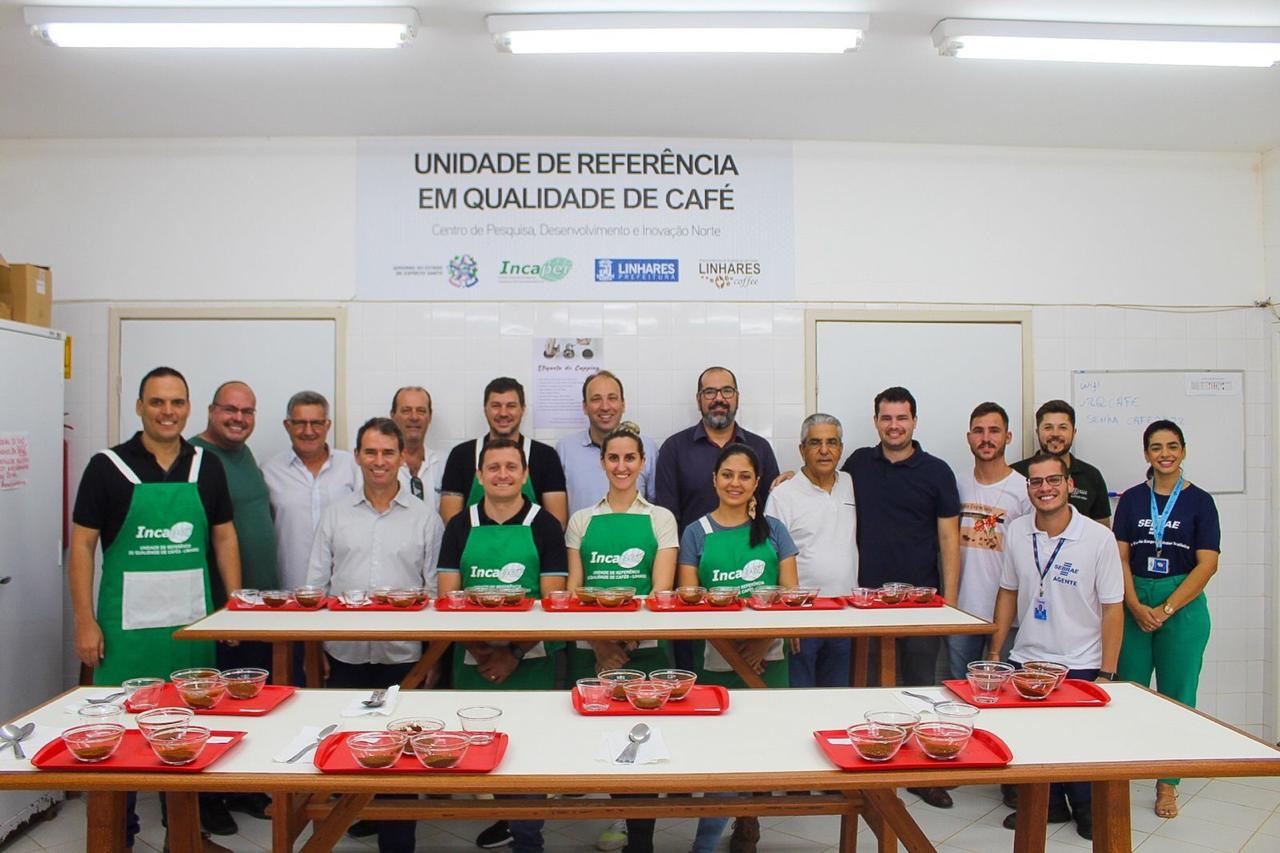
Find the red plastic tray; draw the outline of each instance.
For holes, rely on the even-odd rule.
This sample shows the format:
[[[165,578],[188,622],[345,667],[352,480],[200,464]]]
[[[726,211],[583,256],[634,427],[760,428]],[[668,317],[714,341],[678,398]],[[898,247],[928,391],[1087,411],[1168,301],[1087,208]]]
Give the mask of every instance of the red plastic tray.
[[[1073,679],[1067,679],[1044,700],[1027,700],[1018,695],[1011,683],[1006,683],[995,703],[980,704],[974,701],[972,690],[966,680],[944,680],[943,684],[965,702],[980,708],[1047,707],[1102,707],[1110,702],[1110,696],[1101,686],[1089,681]]]
[[[459,764],[448,768],[427,768],[413,755],[401,755],[396,763],[386,768],[371,769],[360,766],[345,745],[346,738],[358,732],[338,732],[328,736],[316,749],[313,764],[323,773],[379,774],[386,773],[487,773],[495,769],[501,761],[507,748],[509,738],[507,734],[499,732],[491,743],[481,746],[472,745]]]
[[[524,598],[520,605],[511,606],[485,607],[467,602],[463,607],[451,607],[446,596],[436,600],[436,609],[442,612],[517,612],[531,610],[536,599],[529,597]]]
[[[851,597],[844,598],[850,605],[859,609],[900,609],[941,607],[945,605],[945,600],[941,595],[935,594],[932,600],[928,603],[919,603],[909,600],[894,604],[887,604],[877,599],[866,605],[855,604]]]
[[[232,698],[229,693],[213,709],[195,709],[194,714],[201,716],[207,715],[226,716],[261,716],[268,713],[295,693],[297,688],[291,686],[269,685],[264,685],[261,692],[254,698],[241,700]],[[186,707],[173,683],[164,685],[157,703],[157,707]],[[125,709],[131,713],[135,713],[126,702]]]
[[[998,767],[1007,765],[1012,760],[1012,754],[1007,745],[996,734],[976,728],[968,745],[957,758],[949,760],[931,759],[921,751],[913,738],[909,739],[891,760],[878,762],[868,761],[860,757],[850,742],[844,729],[814,731],[814,736],[821,750],[840,769],[861,771]],[[832,739],[844,740],[846,743],[831,743]]]
[[[279,607],[271,607],[265,604],[255,605],[248,605],[235,598],[229,598],[225,609],[233,611],[289,612],[316,612],[323,609],[331,599],[327,598],[318,608],[302,608],[296,601],[291,600],[286,604]]]
[[[136,771],[185,773],[198,772],[212,765],[244,737],[246,732],[215,730],[211,731],[211,740],[197,759],[189,764],[176,766],[162,763],[138,730],[126,730],[123,741],[114,755],[100,762],[88,763],[79,761],[68,751],[64,742],[59,738],[47,744],[31,759],[33,766],[47,770],[110,771]],[[212,738],[231,738],[226,743],[213,743]]]
[[[845,599],[837,597],[817,597],[811,603],[801,606],[789,606],[780,602],[767,606],[758,606],[753,602],[749,601],[748,606],[755,610],[774,611],[835,610],[845,608]]]
[[[626,604],[613,607],[606,607],[598,604],[592,605],[583,604],[575,599],[570,600],[567,607],[556,609],[552,608],[549,599],[542,599],[542,609],[550,613],[564,612],[590,613],[633,612],[640,610],[640,598],[636,597]]]
[[[338,597],[329,597],[327,604],[328,610],[342,612],[378,612],[382,611],[401,612],[408,612],[421,611],[430,606],[431,602],[429,598],[418,604],[405,607],[399,607],[389,604],[370,604],[359,607],[354,607],[344,604]]]
[[[576,689],[571,691],[574,710],[581,715],[592,717],[613,716],[645,716],[654,715],[677,716],[713,716],[722,714],[729,708],[730,700],[729,690],[719,685],[695,685],[682,701],[669,702],[661,709],[650,711],[635,710],[626,700],[610,700],[610,707],[603,711],[587,711],[583,708],[581,696]]]
[[[655,607],[651,599],[645,598],[645,607],[654,613],[697,612],[731,612],[743,610],[744,599],[739,599],[730,605],[722,606],[712,606],[705,603],[697,605],[687,605],[677,601],[674,607],[667,609]]]

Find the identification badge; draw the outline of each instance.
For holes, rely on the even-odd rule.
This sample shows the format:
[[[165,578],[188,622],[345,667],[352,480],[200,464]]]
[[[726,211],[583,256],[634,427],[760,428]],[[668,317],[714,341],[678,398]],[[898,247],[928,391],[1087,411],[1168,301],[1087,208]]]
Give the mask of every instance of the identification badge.
[[[1170,571],[1170,562],[1168,558],[1154,557],[1148,557],[1148,573],[1155,574],[1168,575]]]
[[[1033,614],[1033,618],[1038,621],[1047,621],[1048,617],[1046,598],[1041,594],[1034,599]]]

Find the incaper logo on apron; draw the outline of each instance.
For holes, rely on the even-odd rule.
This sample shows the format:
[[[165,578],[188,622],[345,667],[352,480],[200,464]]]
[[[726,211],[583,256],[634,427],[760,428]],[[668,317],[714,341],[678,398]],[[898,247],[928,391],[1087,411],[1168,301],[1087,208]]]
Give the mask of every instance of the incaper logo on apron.
[[[526,568],[524,564],[517,562],[512,562],[502,566],[498,573],[498,578],[504,583],[512,584],[518,581],[523,577]]]
[[[168,528],[149,528],[142,525],[137,526],[136,538],[143,539],[166,539],[175,544],[181,544],[187,542],[191,537],[194,531],[193,523],[183,521],[176,523]]]
[[[645,559],[645,551],[640,548],[630,548],[625,551],[619,556],[618,565],[622,568],[629,569],[634,568],[639,565]]]
[[[745,564],[741,572],[741,578],[745,581],[753,581],[759,579],[765,571],[765,562],[760,559],[753,559]]]

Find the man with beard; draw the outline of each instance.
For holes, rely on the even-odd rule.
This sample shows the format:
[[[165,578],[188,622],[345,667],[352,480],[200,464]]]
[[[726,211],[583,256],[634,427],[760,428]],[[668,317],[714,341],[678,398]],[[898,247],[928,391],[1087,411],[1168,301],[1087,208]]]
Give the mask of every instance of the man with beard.
[[[1087,517],[1110,527],[1111,509],[1105,482],[1100,470],[1074,456],[1070,453],[1076,434],[1074,408],[1064,400],[1056,399],[1042,404],[1037,411],[1037,436],[1041,451],[1062,458],[1073,483],[1069,498],[1070,504]],[[1031,457],[1015,463],[1011,466],[1022,475],[1027,476]]]
[[[949,605],[956,606],[960,571],[959,521],[960,504],[954,475],[946,462],[926,452],[913,438],[917,422],[916,400],[905,387],[889,387],[875,397],[873,423],[881,440],[878,445],[856,449],[841,468],[852,476],[855,494],[860,586],[877,587],[893,581],[938,588]],[[903,637],[895,640],[899,685],[933,685],[942,639],[936,636]],[[939,808],[952,808],[952,798],[943,788],[908,788],[930,805]]]
[[[426,389],[419,386],[406,386],[397,390],[393,396],[390,416],[400,428],[404,439],[403,464],[399,473],[401,484],[409,493],[423,501],[433,511],[439,511],[441,483],[444,465],[444,456],[425,445],[433,414],[432,400]]]

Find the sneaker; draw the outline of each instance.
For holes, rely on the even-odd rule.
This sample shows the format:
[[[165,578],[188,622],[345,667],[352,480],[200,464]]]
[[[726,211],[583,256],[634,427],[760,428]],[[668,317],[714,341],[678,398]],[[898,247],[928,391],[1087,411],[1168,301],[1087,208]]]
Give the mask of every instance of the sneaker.
[[[203,829],[214,835],[221,836],[235,835],[238,831],[238,827],[225,803],[221,797],[201,797],[199,804],[200,823]]]
[[[758,840],[760,836],[759,823],[757,817],[740,817],[735,820],[729,846],[730,853],[756,853]]]
[[[483,849],[492,849],[510,845],[514,841],[507,821],[498,821],[479,833],[476,839],[476,845]]]
[[[599,851],[614,851],[624,848],[628,842],[628,834],[625,820],[620,819],[615,821],[602,832],[595,843],[595,848]]]
[[[1091,809],[1083,809],[1078,811],[1074,812],[1073,816],[1076,822],[1077,834],[1081,837],[1087,840],[1092,840],[1093,836],[1093,823]]]

